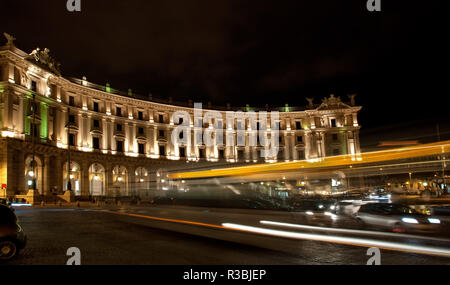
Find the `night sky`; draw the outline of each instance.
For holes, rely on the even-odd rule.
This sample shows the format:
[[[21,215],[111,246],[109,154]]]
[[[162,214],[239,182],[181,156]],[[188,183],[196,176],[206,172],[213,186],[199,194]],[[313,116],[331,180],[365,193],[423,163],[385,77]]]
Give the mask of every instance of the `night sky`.
[[[442,1],[382,0],[382,12],[369,13],[366,8],[366,0],[255,1],[233,0],[166,0],[162,1],[144,0],[82,0],[82,12],[72,14],[66,10],[66,0],[1,0],[0,32],[8,32],[17,38],[16,46],[28,53],[37,47],[50,49],[54,58],[61,62],[64,76],[87,77],[89,81],[100,84],[110,83],[113,88],[124,90],[131,89],[146,96],[150,91],[155,97],[166,98],[172,96],[174,101],[185,101],[189,99],[206,104],[210,100],[215,105],[262,106],[306,105],[305,97],[315,97],[316,103],[332,92],[346,101],[349,93],[357,93],[356,102],[364,107],[360,117],[363,140],[376,140],[380,133],[399,134],[395,129],[422,128],[400,138],[419,136],[425,131],[434,133],[436,123],[440,124],[444,137],[449,121],[447,111],[450,105],[444,103],[448,93],[448,70],[444,63],[448,58],[448,31]]]

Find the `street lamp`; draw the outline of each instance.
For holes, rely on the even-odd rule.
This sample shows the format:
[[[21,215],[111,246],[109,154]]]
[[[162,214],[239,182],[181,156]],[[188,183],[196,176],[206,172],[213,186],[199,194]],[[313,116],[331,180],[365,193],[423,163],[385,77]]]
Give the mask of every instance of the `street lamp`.
[[[411,179],[412,174],[413,173],[409,172],[409,182],[410,186],[409,184],[410,189],[412,189],[412,180],[411,182],[412,177]]]
[[[36,174],[35,176],[36,171],[35,152],[35,137],[37,133],[35,121],[36,109],[35,95],[33,92],[33,101],[32,105],[33,115],[33,124],[31,136],[32,138],[32,160],[30,163],[30,168],[32,169],[28,173],[31,178],[31,188],[34,192],[36,189]]]

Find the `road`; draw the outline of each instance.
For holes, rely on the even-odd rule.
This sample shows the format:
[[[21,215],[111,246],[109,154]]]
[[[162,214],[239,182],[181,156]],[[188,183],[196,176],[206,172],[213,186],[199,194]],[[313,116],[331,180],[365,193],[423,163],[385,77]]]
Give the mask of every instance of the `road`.
[[[267,265],[275,264],[288,265],[345,264],[365,265],[368,259],[366,247],[345,245],[336,243],[299,239],[285,238],[223,228],[221,223],[237,223],[245,225],[273,228],[272,226],[262,226],[258,221],[263,220],[281,221],[291,223],[307,223],[291,213],[266,211],[165,206],[100,208],[96,207],[82,208],[51,208],[38,206],[33,208],[22,208],[15,210],[30,242],[17,258],[6,264],[49,265],[64,265],[69,257],[65,255],[68,248],[77,247],[81,252],[81,264],[86,265],[256,265],[262,264]],[[446,257],[388,250],[381,250],[381,264],[450,264],[450,258]],[[401,243],[422,244],[430,242],[408,238],[402,239]],[[444,242],[432,241],[432,245],[441,246]],[[187,223],[182,221],[197,222],[202,224]],[[322,233],[329,236],[333,233]]]

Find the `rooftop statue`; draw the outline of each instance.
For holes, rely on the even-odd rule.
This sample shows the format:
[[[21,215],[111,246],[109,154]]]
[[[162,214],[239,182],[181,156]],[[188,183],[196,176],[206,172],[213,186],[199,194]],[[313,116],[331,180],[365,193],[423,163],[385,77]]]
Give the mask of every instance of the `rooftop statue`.
[[[350,103],[351,106],[355,106],[355,98],[357,94],[350,94],[352,95],[348,95],[349,99],[351,100]]]
[[[9,34],[5,32],[3,33],[4,37],[8,40],[7,41],[6,45],[9,46],[14,46],[14,42],[16,39],[16,38]]]
[[[56,62],[50,55],[50,51],[47,47],[43,50],[42,50],[38,47],[37,49],[33,50],[30,54],[28,58],[30,59],[34,59],[35,61],[40,63],[48,67],[50,70],[58,75],[61,75],[60,70],[60,63]]]

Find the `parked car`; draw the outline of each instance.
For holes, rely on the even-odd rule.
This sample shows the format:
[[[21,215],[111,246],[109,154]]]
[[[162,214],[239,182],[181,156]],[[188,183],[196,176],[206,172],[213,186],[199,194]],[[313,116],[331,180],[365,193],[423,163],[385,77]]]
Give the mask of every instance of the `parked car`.
[[[23,230],[18,221],[18,219],[14,212],[14,209],[9,207],[8,205],[0,204],[0,261],[9,260],[13,258],[18,254],[20,250],[24,248],[26,244],[27,238]]]
[[[438,231],[440,224],[440,220],[430,215],[422,214],[419,213],[413,209],[406,205],[386,203],[368,203],[361,206],[355,215],[355,217],[362,227],[377,227],[389,229],[395,232],[429,232]]]

